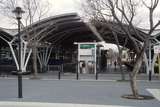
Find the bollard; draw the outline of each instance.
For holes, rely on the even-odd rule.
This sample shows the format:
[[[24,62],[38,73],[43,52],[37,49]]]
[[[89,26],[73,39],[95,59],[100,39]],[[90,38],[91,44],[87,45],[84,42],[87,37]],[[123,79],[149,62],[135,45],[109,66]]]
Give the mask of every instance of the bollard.
[[[76,75],[76,79],[79,80],[79,75],[77,70]]]
[[[98,80],[98,73],[96,71],[96,80]]]
[[[78,67],[79,63],[80,62],[77,62],[76,67],[76,79],[79,80],[79,71],[78,73],[79,69],[78,71],[79,67],[78,69],[79,65]]]
[[[152,73],[153,72],[149,71],[149,81],[151,81],[152,77]]]
[[[59,71],[58,74],[58,78],[60,81],[61,77],[61,71]]]

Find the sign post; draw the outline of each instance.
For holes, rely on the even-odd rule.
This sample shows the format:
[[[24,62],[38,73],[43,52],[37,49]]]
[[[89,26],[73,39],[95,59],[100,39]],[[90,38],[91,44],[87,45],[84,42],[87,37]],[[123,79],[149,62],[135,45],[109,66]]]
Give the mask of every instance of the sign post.
[[[158,62],[159,74],[159,79],[160,77],[160,54],[159,56],[160,50],[160,45],[155,45],[154,48],[154,54],[158,54]]]

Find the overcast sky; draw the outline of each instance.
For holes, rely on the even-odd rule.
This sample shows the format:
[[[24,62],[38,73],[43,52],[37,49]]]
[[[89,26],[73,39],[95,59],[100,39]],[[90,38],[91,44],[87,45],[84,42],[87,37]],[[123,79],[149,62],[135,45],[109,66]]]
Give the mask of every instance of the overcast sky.
[[[66,13],[71,13],[76,12],[80,14],[81,13],[80,8],[82,7],[78,4],[80,4],[81,0],[48,0],[50,4],[51,11],[50,12],[50,16],[61,14]],[[6,17],[5,17],[0,14],[0,19],[1,17],[0,24],[1,22],[0,27],[7,28],[13,28],[14,26],[11,21],[11,20]],[[20,5],[20,1],[19,3],[16,5]],[[47,0],[43,0],[45,1]]]
[[[50,9],[51,7],[50,11],[51,10],[49,15],[51,16],[60,14],[65,13],[69,13],[76,12],[80,14],[81,15],[82,15],[82,11],[79,11],[83,9],[82,8],[80,4],[80,3],[86,1],[84,0],[49,0],[48,1],[50,4]],[[147,9],[143,7],[139,7],[138,10],[138,19],[134,19],[136,20],[136,23],[134,24],[138,24],[136,26],[138,25],[139,27],[146,28],[148,27],[148,10],[145,10]],[[0,27],[9,28],[13,28],[14,25],[11,23],[14,21],[10,21],[12,20],[5,18],[7,17],[3,17],[1,14],[0,16],[1,20],[0,21]],[[160,2],[157,11],[156,9],[155,16],[157,20],[156,21],[160,20]],[[19,2],[18,2],[19,4],[17,5],[20,5],[20,2],[22,0],[18,0]],[[43,1],[47,1],[47,0],[43,0]],[[150,0],[146,0],[148,1]]]
[[[53,13],[56,14],[66,13],[73,12],[79,12],[80,6],[79,7],[80,1],[83,1],[81,0],[48,0],[51,4],[53,6],[52,9]]]

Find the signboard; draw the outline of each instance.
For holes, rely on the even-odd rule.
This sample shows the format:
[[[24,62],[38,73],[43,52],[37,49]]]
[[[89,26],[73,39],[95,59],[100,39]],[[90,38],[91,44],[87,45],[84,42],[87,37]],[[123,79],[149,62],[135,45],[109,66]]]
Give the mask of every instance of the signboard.
[[[73,44],[78,44],[78,63],[79,61],[78,66],[78,73],[95,73],[96,75],[96,47],[97,43],[95,42],[86,42],[88,43],[82,42],[84,43],[75,43]],[[85,66],[82,66],[83,63]]]
[[[80,49],[79,54],[80,55],[92,55],[93,54],[91,49]]]
[[[154,45],[154,53],[160,53],[160,45],[156,45],[155,47]]]
[[[80,55],[88,55],[86,56],[90,55],[93,55],[94,54],[93,51],[95,51],[95,44],[80,44],[79,56]]]
[[[80,44],[80,49],[88,49],[95,48],[95,44]]]

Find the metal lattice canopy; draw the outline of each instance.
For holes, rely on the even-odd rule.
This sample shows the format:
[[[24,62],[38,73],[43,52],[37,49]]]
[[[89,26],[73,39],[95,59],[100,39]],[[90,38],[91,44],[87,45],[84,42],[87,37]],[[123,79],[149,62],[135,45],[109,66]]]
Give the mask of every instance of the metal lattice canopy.
[[[0,28],[0,39],[4,40],[0,42],[10,42],[14,37],[14,35],[17,30],[15,29],[10,29]]]
[[[66,14],[50,17],[43,20],[39,21],[35,23],[30,26],[26,27],[21,33],[22,36],[23,34],[23,37],[27,37],[26,30],[29,31],[29,35],[34,38],[34,37],[39,41],[45,43],[43,42],[47,43],[46,42],[50,43],[55,46],[59,46],[60,45],[64,47],[69,47],[73,46],[74,42],[87,42],[100,41],[103,39],[99,36],[96,36],[86,24],[81,19],[76,13],[69,13],[71,14]]]
[[[113,35],[113,33],[114,31],[117,35],[118,40],[120,45],[122,46],[126,45],[124,46],[130,49],[133,50],[134,50],[135,45],[134,47],[132,40],[128,38],[127,34],[123,31],[119,24],[118,24],[115,22],[107,21],[109,22],[95,21],[94,20],[93,25],[96,27],[99,32],[101,36],[104,40],[105,41],[108,43],[111,43],[116,44],[116,41]],[[128,30],[131,35],[134,40],[135,38],[135,42],[136,40],[138,45],[139,43],[139,46],[141,46],[140,44],[143,42],[144,42],[146,35],[146,33],[145,33],[141,30],[139,28],[135,28],[135,29],[139,34],[140,35],[136,35],[134,31],[132,30],[134,29],[130,29],[128,25],[123,24],[124,29]]]
[[[126,45],[124,46],[131,49],[135,49],[131,40],[127,38],[127,36],[119,26],[117,23],[110,22],[106,24],[107,23],[98,22],[100,23],[94,23],[94,25],[97,29],[97,30],[100,35],[97,36],[89,26],[85,23],[81,19],[76,13],[70,13],[68,14],[64,14],[46,18],[31,25],[26,27],[21,31],[21,35],[27,40],[35,39],[42,43],[47,43],[51,44],[55,46],[63,46],[64,48],[67,47],[71,48],[72,45],[73,47],[74,42],[86,42],[101,41],[103,40],[107,42],[108,43],[113,43],[115,44],[116,42],[113,36],[112,31],[116,32],[118,37],[119,43],[119,44],[123,46],[125,43]],[[135,35],[133,31],[132,33],[132,30],[130,30],[132,35],[135,40],[139,42],[143,42],[146,34],[140,30],[139,29],[135,29],[139,32],[140,32],[140,36]],[[8,40],[12,40],[13,36],[3,30],[0,30],[1,34],[0,35],[2,36]],[[130,28],[126,25],[124,25],[126,29]],[[14,36],[16,36],[15,33]],[[29,34],[29,38],[28,36]]]

